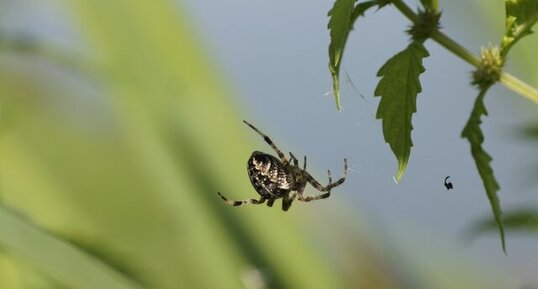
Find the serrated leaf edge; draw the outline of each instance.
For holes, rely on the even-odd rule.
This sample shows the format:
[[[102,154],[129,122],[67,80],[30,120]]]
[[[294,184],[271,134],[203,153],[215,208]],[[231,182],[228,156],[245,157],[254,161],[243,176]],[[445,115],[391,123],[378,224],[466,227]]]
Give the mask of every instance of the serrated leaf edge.
[[[416,83],[416,93],[413,97],[415,104],[418,94],[422,92],[419,77],[425,70],[422,64],[422,59],[429,56],[429,54],[427,50],[420,41],[413,41],[407,48],[396,54],[387,61],[378,71],[377,76],[381,78],[373,95],[383,97],[379,104],[376,116],[377,119],[382,119],[382,125],[385,142],[389,144],[398,162],[398,168],[396,177],[396,181],[399,182],[404,173],[408,163],[411,149],[413,146],[411,135],[413,129],[412,120],[412,116],[416,111],[416,107],[404,110],[411,110],[411,114],[406,118],[405,122],[408,122],[409,134],[403,135],[405,143],[409,139],[408,147],[403,154],[399,154],[395,147],[401,146],[401,137],[394,140],[389,139],[389,132],[386,128],[385,121],[389,120],[381,114],[381,107],[384,96],[381,93],[381,86],[384,82],[385,70],[390,69],[390,67],[398,57],[402,57],[406,53],[416,54],[419,50],[423,54],[415,56],[421,59],[417,71],[410,71],[410,74],[416,73],[416,77],[409,75],[407,76],[413,79],[409,79],[408,83]],[[406,107],[409,102],[405,101]],[[417,52],[412,51],[418,48]],[[415,68],[410,67],[410,70]],[[410,93],[406,91],[405,94]]]
[[[506,254],[506,248],[505,235],[502,217],[502,212],[499,199],[496,192],[500,189],[493,173],[493,170],[490,165],[492,158],[482,147],[484,137],[480,127],[482,115],[488,116],[486,108],[483,101],[488,88],[481,90],[475,101],[471,114],[461,134],[461,138],[466,138],[469,142],[471,146],[471,153],[475,162],[479,174],[481,178],[489,201],[492,209],[493,214],[499,230],[503,252]],[[483,163],[484,159],[487,160],[485,164]]]

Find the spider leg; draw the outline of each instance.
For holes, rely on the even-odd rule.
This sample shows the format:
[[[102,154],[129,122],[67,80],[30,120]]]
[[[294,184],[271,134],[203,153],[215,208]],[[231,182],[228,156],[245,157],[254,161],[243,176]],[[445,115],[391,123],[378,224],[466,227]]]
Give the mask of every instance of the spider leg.
[[[298,166],[299,164],[298,159],[292,154],[294,153],[289,152],[290,156],[290,160],[292,160],[295,166]]]
[[[291,159],[289,160],[293,160],[295,166],[298,167],[299,163],[298,159],[293,155],[294,154],[290,152],[290,154],[289,152]],[[305,154],[304,159],[303,166],[303,170],[306,170],[307,158]]]
[[[282,209],[283,211],[287,211],[290,207],[295,198],[296,198],[297,194],[295,193],[294,192],[291,196],[291,198],[289,194],[283,197],[282,205]]]
[[[219,192],[218,191],[218,195],[224,200],[224,202],[228,204],[228,205],[235,206],[254,205],[261,204],[265,202],[265,198],[263,197],[262,197],[258,200],[254,199],[238,200],[240,201],[234,200],[229,200],[223,195]]]
[[[304,188],[305,190],[306,185],[303,186],[297,190],[297,192],[298,200],[302,201],[306,198],[303,193],[304,193]]]
[[[298,167],[299,163],[298,159],[294,156],[292,152],[288,153],[290,154],[290,160],[292,160],[294,164],[294,165]],[[303,166],[303,170],[306,170],[306,167],[307,159],[305,154],[304,159]]]
[[[333,183],[331,183],[324,187],[309,174],[305,171],[307,180],[310,184],[318,190],[324,192],[330,191],[333,188],[340,185],[344,182],[347,175],[347,170],[348,168],[347,163],[347,159],[344,159],[344,171],[343,175],[340,179]]]
[[[329,182],[328,186],[327,187],[330,187],[328,190],[326,193],[314,196],[304,196],[301,191],[301,193],[299,196],[299,200],[305,202],[309,202],[315,200],[324,199],[329,197],[330,196],[332,187],[329,186],[333,185],[332,184],[332,179],[331,175],[330,170],[328,170]]]
[[[275,199],[268,199],[267,204],[265,204],[269,207],[272,207],[274,203]]]
[[[242,121],[254,130],[264,138],[265,142],[267,142],[275,151],[278,155],[282,161],[283,163],[288,164],[289,162],[286,158],[285,156],[272,141],[268,136],[263,133],[251,124],[244,120]]]

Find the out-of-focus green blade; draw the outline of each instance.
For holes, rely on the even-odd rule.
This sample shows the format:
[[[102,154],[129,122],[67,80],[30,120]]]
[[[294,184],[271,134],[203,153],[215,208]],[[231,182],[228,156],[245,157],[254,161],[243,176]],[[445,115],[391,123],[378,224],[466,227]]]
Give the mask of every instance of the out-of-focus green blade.
[[[54,105],[32,107],[19,102],[17,112],[4,134],[1,153],[6,203],[23,211],[43,226],[92,243],[100,244],[121,256],[126,264],[153,288],[241,288],[253,272],[261,272],[267,285],[273,288],[318,288],[341,287],[337,274],[322,259],[316,249],[294,224],[292,214],[284,214],[277,208],[234,208],[226,206],[215,192],[222,191],[232,198],[254,197],[244,167],[251,149],[246,145],[245,136],[255,138],[236,115],[230,91],[218,77],[208,58],[197,45],[196,32],[187,25],[181,9],[167,1],[136,2],[128,1],[66,1],[65,6],[74,22],[73,26],[86,44],[83,63],[92,63],[92,70],[84,70],[79,76],[100,99],[89,129],[80,126],[68,115],[58,114]],[[56,97],[72,100],[84,93],[78,89],[63,89],[72,85],[66,76],[53,77],[46,69],[41,71],[31,68],[14,75],[12,67],[0,67],[0,83],[13,99],[34,99],[43,102]],[[55,67],[54,63],[49,65],[69,76],[75,74],[66,67]],[[75,105],[75,109],[87,111],[87,107]]]
[[[52,236],[14,215],[4,207],[0,205],[0,247],[6,251],[11,255],[18,257],[28,262],[69,288],[85,288],[89,289],[98,288],[139,289],[142,287],[93,257],[80,251],[59,239]]]

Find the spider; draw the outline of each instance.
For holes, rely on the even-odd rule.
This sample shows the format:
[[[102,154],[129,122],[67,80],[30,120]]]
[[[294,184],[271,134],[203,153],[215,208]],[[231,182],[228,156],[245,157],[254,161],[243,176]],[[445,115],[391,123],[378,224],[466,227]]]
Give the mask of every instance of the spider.
[[[330,196],[331,189],[340,185],[344,182],[347,175],[347,161],[344,157],[344,171],[343,176],[333,184],[330,171],[328,171],[329,179],[329,185],[323,186],[310,175],[306,170],[306,155],[304,158],[303,167],[300,169],[298,159],[290,152],[290,159],[287,159],[280,149],[274,144],[270,138],[247,121],[242,121],[247,125],[263,137],[266,143],[268,143],[277,154],[279,159],[272,155],[257,151],[253,152],[247,163],[247,171],[252,185],[260,196],[260,199],[249,199],[236,201],[228,199],[218,191],[218,195],[228,204],[232,206],[255,205],[263,204],[267,200],[266,206],[271,207],[277,199],[282,198],[282,210],[287,211],[297,196],[298,201],[309,202],[315,200],[324,199]],[[325,193],[313,196],[305,196],[303,193],[308,182],[319,191]]]

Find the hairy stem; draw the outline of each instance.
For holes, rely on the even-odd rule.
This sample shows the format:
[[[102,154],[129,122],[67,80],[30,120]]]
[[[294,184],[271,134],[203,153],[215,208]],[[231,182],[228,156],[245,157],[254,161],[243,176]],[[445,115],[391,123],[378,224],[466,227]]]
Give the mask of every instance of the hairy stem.
[[[431,38],[439,44],[460,58],[477,68],[480,64],[480,59],[465,48],[442,32],[438,30],[432,33]],[[505,86],[511,90],[518,93],[524,97],[538,103],[538,90],[506,72],[502,72],[500,82]],[[392,0],[392,4],[411,21],[414,23],[418,22],[418,16],[414,11],[401,0]]]
[[[431,38],[436,41],[436,42],[462,59],[477,68],[480,64],[480,59],[473,54],[468,50],[452,39],[445,34],[438,30],[432,33]]]

